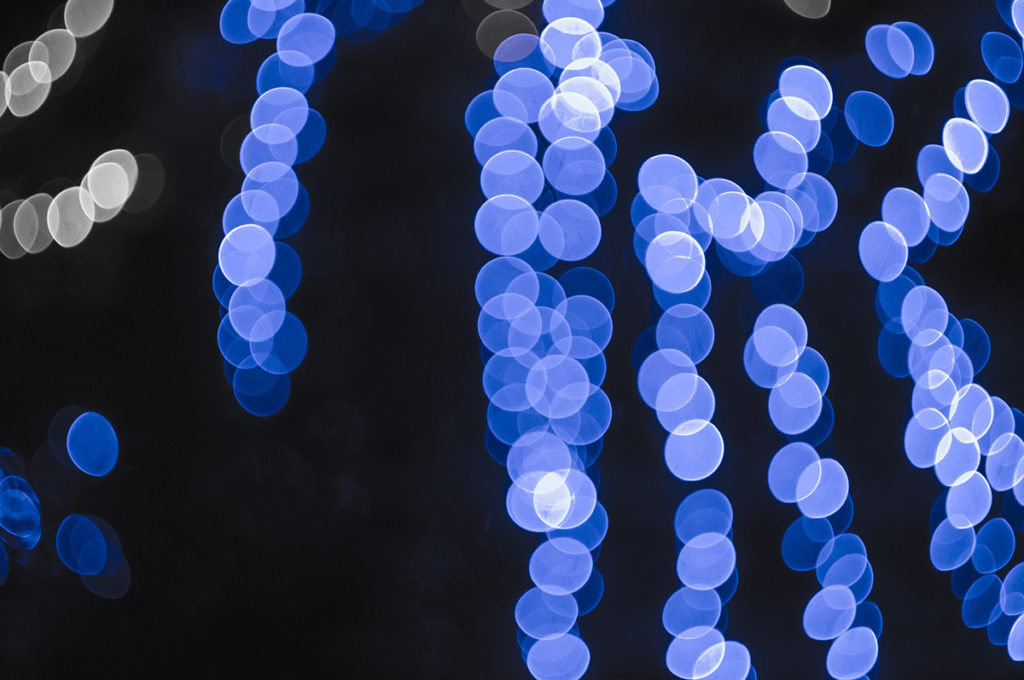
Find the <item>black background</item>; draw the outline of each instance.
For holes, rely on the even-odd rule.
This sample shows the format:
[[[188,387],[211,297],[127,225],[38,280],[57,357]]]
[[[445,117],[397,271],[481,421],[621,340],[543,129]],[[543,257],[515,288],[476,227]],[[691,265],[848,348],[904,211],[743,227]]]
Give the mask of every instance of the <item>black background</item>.
[[[44,541],[0,590],[0,665],[6,677],[158,677],[527,678],[514,637],[513,603],[530,586],[526,564],[536,539],[514,526],[503,509],[507,478],[482,447],[485,420],[472,281],[487,257],[472,235],[472,217],[482,198],[462,111],[493,73],[473,41],[480,0],[431,0],[369,45],[340,45],[337,66],[310,96],[328,123],[328,140],[316,158],[298,170],[312,197],[311,219],[291,242],[302,257],[305,277],[289,307],[306,323],[311,345],[284,412],[265,421],[248,415],[234,402],[215,343],[219,307],[210,287],[224,205],[240,185],[237,123],[254,101],[253,75],[272,44],[227,45],[216,31],[221,3],[123,0],[103,32],[82,45],[89,55],[36,115],[0,125],[0,187],[25,198],[57,176],[79,178],[98,154],[116,146],[157,155],[166,170],[166,189],[154,208],[98,226],[82,245],[0,263],[0,431],[3,441],[30,462],[54,413],[70,402],[105,413],[118,431],[122,454],[115,471],[44,509]],[[604,240],[590,264],[608,274],[618,293],[606,385],[615,413],[601,458],[601,497],[612,523],[597,564],[607,582],[604,600],[580,625],[593,656],[589,678],[668,678],[660,607],[677,586],[671,513],[693,488],[671,477],[661,458],[662,432],[635,392],[631,343],[652,321],[649,282],[633,256],[627,208],[641,161],[654,153],[678,153],[706,177],[725,176],[757,189],[750,151],[759,133],[758,104],[775,86],[776,66],[785,57],[803,54],[831,70],[862,50],[864,33],[871,24],[907,19],[927,27],[938,46],[935,67],[927,77],[874,84],[896,111],[896,134],[885,149],[862,149],[831,175],[840,191],[840,216],[801,256],[808,283],[799,307],[810,325],[810,343],[830,361],[835,412],[834,454],[850,472],[856,530],[867,544],[877,580],[871,598],[882,608],[881,678],[1012,678],[1024,675],[983,633],[965,629],[948,580],[928,563],[928,512],[940,488],[930,473],[911,468],[901,450],[911,384],[885,376],[875,357],[874,289],[854,255],[859,229],[879,215],[881,198],[892,185],[916,186],[915,150],[938,140],[958,86],[986,74],[977,45],[985,30],[1003,30],[992,2],[839,0],[824,21],[801,20],[777,0],[674,2],[619,0],[602,28],[644,43],[657,59],[662,96],[648,112],[617,115],[619,204],[604,221]],[[823,678],[827,645],[804,636],[799,617],[818,584],[782,565],[778,542],[796,510],[773,501],[764,482],[769,458],[781,443],[766,417],[766,394],[746,381],[739,355],[758,308],[748,284],[712,265],[717,343],[702,372],[715,388],[727,460],[710,482],[733,500],[740,581],[726,636],[748,644],[760,678]],[[995,143],[1003,161],[1003,176],[991,194],[972,194],[972,212],[964,236],[921,269],[958,316],[978,319],[993,338],[992,360],[978,380],[1012,405],[1024,404],[1020,297],[1022,136],[1019,113]],[[52,556],[53,528],[68,511],[101,515],[117,529],[133,569],[133,586],[121,601],[97,599]],[[0,8],[0,43],[6,50],[45,31],[50,6],[38,0],[5,0]]]

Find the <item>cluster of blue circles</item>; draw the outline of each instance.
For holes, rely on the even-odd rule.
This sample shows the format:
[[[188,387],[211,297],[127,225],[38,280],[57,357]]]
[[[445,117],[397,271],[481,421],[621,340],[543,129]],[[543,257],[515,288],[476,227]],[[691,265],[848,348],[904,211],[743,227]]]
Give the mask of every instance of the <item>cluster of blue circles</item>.
[[[505,456],[514,480],[533,473],[531,467],[544,457],[560,461],[570,453],[561,446],[549,451],[550,437],[538,439],[530,433],[543,429],[573,447],[588,447],[601,439],[611,420],[611,404],[599,386],[605,378],[606,366],[603,352],[612,334],[610,286],[604,276],[590,268],[570,269],[559,280],[530,268],[526,262],[517,258],[496,258],[480,270],[475,288],[481,308],[477,326],[486,357],[483,378],[484,390],[490,400],[488,419],[490,432],[513,449]]]
[[[601,239],[600,219],[614,206],[618,187],[608,168],[617,154],[617,141],[608,126],[616,109],[634,111],[648,107],[660,91],[652,57],[639,43],[596,30],[604,11],[599,0],[583,2],[545,1],[544,16],[554,17],[538,36],[518,33],[500,44],[494,58],[497,79],[493,88],[475,97],[466,110],[465,123],[474,140],[474,153],[481,166],[480,186],[487,199],[478,211],[473,225],[480,244],[494,255],[519,257],[538,270],[545,270],[558,261],[578,262],[593,253]]]
[[[353,0],[338,3],[321,0],[309,13],[303,0],[231,0],[224,6],[219,23],[224,39],[239,44],[262,38],[276,40],[276,50],[260,67],[255,81],[259,96],[251,110],[250,130],[240,149],[240,163],[246,175],[240,192],[228,203],[222,219],[224,233],[212,284],[222,310],[217,340],[237,402],[250,413],[264,417],[278,413],[287,402],[291,387],[289,374],[299,366],[307,353],[308,339],[304,325],[286,307],[286,302],[298,288],[303,270],[297,252],[283,240],[299,231],[310,213],[310,195],[297,178],[294,167],[312,158],[323,145],[327,131],[323,117],[307,103],[306,92],[326,75],[336,60],[336,36],[341,35],[370,37],[401,19],[419,0],[401,0],[386,4],[386,10],[377,2]]]
[[[724,178],[701,179],[685,160],[668,154],[651,157],[641,167],[638,178],[639,192],[631,211],[635,229],[634,248],[652,280],[657,301],[663,310],[682,302],[703,307],[710,293],[710,280],[706,278],[706,252],[712,242],[718,243],[717,255],[725,267],[738,275],[754,277],[787,257],[791,251],[804,246],[833,223],[839,206],[835,189],[824,177],[834,161],[849,159],[859,139],[851,135],[851,129],[867,130],[872,113],[862,117],[859,109],[848,100],[845,114],[834,106],[831,84],[818,67],[802,63],[788,66],[780,73],[778,89],[768,97],[764,122],[768,130],[756,141],[754,153],[755,166],[769,187],[753,199],[736,183]],[[856,108],[858,125],[846,126]]]
[[[224,39],[235,44],[245,44],[261,39],[277,39],[288,21],[307,12],[322,15],[330,20],[338,36],[343,36],[349,42],[366,42],[398,23],[412,10],[421,4],[421,0],[302,0],[228,0],[221,13],[220,28]],[[264,68],[290,70],[300,61],[304,64],[308,61],[297,54],[275,54],[264,63]]]
[[[641,168],[638,180],[640,192],[633,204],[634,248],[651,279],[662,314],[654,331],[638,342],[640,357],[649,353],[637,370],[640,393],[669,432],[665,452],[669,470],[685,481],[698,481],[712,475],[721,462],[725,443],[710,421],[714,406],[714,394],[694,368],[709,352],[714,340],[714,326],[703,310],[712,292],[705,253],[714,241],[719,259],[728,270],[751,279],[759,298],[794,303],[803,289],[802,269],[791,254],[833,223],[839,206],[836,191],[824,176],[833,164],[851,158],[858,142],[871,146],[883,146],[893,134],[893,115],[886,101],[872,92],[853,92],[840,112],[833,104],[832,86],[820,69],[809,63],[790,63],[781,70],[778,89],[767,98],[762,117],[767,131],[755,143],[754,164],[768,188],[755,199],[730,180],[700,178],[686,161],[671,155],[652,156]],[[759,316],[744,352],[744,366],[754,383],[771,390],[768,412],[773,423],[791,442],[776,455],[769,472],[769,484],[778,500],[797,504],[803,515],[791,526],[783,542],[783,559],[795,570],[816,570],[822,589],[805,610],[804,629],[811,638],[832,641],[826,668],[833,678],[860,678],[877,664],[881,617],[877,606],[866,600],[874,580],[862,540],[847,531],[854,516],[846,471],[836,459],[821,459],[814,448],[830,437],[835,415],[826,394],[830,372],[822,355],[807,346],[807,327],[801,316],[786,304],[771,304]],[[931,42],[923,31],[914,34],[919,51]],[[915,67],[922,73],[930,68],[931,56]]]
[[[744,364],[753,383],[771,390],[768,402],[770,420],[790,441],[775,454],[769,466],[768,483],[772,495],[781,502],[795,504],[802,514],[783,535],[782,554],[787,566],[796,571],[815,571],[821,589],[804,608],[803,628],[810,639],[833,641],[826,659],[827,672],[837,680],[854,680],[867,674],[878,662],[878,636],[881,632],[881,616],[877,606],[867,600],[875,578],[863,542],[856,534],[847,532],[854,516],[848,476],[841,463],[832,458],[821,458],[814,447],[829,439],[835,415],[825,394],[829,381],[829,368],[821,354],[807,346],[807,327],[802,317],[791,307],[773,304],[760,313],[744,352]]]
[[[1014,531],[1024,529],[1024,517],[1020,511],[1024,493],[1024,443],[1019,434],[1024,425],[1024,414],[999,398],[991,396],[973,380],[989,361],[990,342],[983,328],[972,320],[959,320],[949,312],[942,295],[926,286],[917,272],[908,266],[897,279],[880,285],[875,304],[884,325],[879,342],[879,354],[883,367],[893,376],[914,378],[912,413],[904,434],[904,448],[910,464],[923,469],[931,468],[945,489],[932,511],[930,557],[936,569],[952,572],[954,591],[964,601],[962,613],[965,624],[972,628],[987,628],[992,643],[1006,646],[1013,660],[1024,660],[1024,624],[1018,624],[1024,611],[1013,603],[1021,596],[1021,569],[1013,567],[1003,580],[995,573],[1007,567],[1016,547]],[[997,493],[1003,493],[1003,517],[990,517]]]
[[[737,274],[754,277],[775,269],[794,248],[805,245],[819,232],[830,226],[838,210],[835,190],[822,175],[812,171],[812,151],[825,162],[815,161],[817,168],[827,172],[835,156],[828,131],[842,135],[842,120],[833,106],[832,86],[820,70],[808,64],[794,64],[781,71],[778,90],[768,98],[765,120],[768,130],[755,144],[755,165],[770,189],[753,199],[735,183],[725,179],[702,180],[685,160],[668,154],[648,158],[638,173],[639,192],[632,206],[635,252],[650,277],[657,302],[663,311],[653,332],[638,342],[639,354],[645,356],[638,368],[638,387],[643,401],[653,408],[667,435],[664,452],[667,468],[679,479],[695,482],[708,478],[719,468],[724,456],[724,440],[712,421],[715,405],[714,391],[695,368],[709,354],[714,342],[714,325],[704,310],[712,292],[705,253],[713,241],[722,264]],[[743,679],[754,672],[743,644],[723,641],[721,632],[701,634],[696,642],[665,625],[675,637],[668,651],[667,666],[677,677],[695,677],[694,663],[719,659],[726,645],[740,662],[723,664],[720,677]],[[823,386],[817,396],[817,411],[802,380],[797,376],[792,383],[779,387],[772,412],[792,430],[809,417],[816,423],[822,411]],[[684,589],[689,587],[684,556],[698,550],[684,541],[677,566]],[[735,557],[730,542],[705,538],[713,544],[707,549],[723,551],[721,567],[728,564],[727,551]],[[775,347],[776,381],[789,366],[780,347]],[[793,346],[793,374],[801,357]],[[770,327],[762,332],[769,346]]]
[[[917,174],[921,187],[920,193],[906,187],[893,188],[885,197],[882,208],[882,219],[868,224],[862,232],[859,247],[860,260],[870,276],[880,282],[892,281],[901,274],[906,264],[927,262],[939,246],[952,245],[962,233],[970,207],[967,187],[983,193],[992,189],[999,177],[1002,162],[988,140],[1003,130],[1008,122],[1011,108],[1024,106],[1024,84],[1019,80],[1024,59],[1018,39],[996,32],[989,32],[982,39],[983,59],[994,80],[973,79],[957,91],[954,101],[954,115],[943,127],[941,144],[930,144],[922,147],[917,159]]]
[[[922,277],[908,262],[926,262],[939,245],[950,245],[962,232],[971,206],[965,185],[982,192],[991,189],[999,175],[999,160],[988,139],[1005,128],[1012,107],[1020,108],[1024,102],[1013,85],[1019,81],[1022,61],[1020,39],[992,31],[982,38],[983,61],[996,81],[974,79],[955,94],[955,115],[943,127],[942,144],[923,147],[916,166],[923,189],[921,194],[902,187],[891,190],[883,201],[882,220],[868,225],[861,234],[859,250],[864,270],[877,281],[876,310],[882,325],[877,347],[880,363],[891,376],[913,378],[912,412],[904,434],[904,449],[912,466],[931,469],[945,488],[931,510],[929,559],[938,570],[951,572],[954,593],[963,601],[961,615],[968,628],[986,628],[991,643],[1007,646],[1010,659],[1024,661],[1024,565],[1013,566],[1002,578],[996,573],[1008,567],[1016,547],[1015,532],[1024,529],[1024,441],[1021,437],[1024,415],[973,381],[989,360],[991,345],[987,334],[978,322],[953,316],[941,294],[926,285]],[[1024,1],[997,1],[1002,17],[1019,33]],[[1003,494],[1002,517],[991,516],[996,494]]]
[[[879,356],[886,371],[897,377],[913,378],[912,414],[904,434],[904,450],[912,466],[931,470],[945,488],[932,510],[930,560],[937,570],[953,572],[953,591],[963,600],[962,617],[969,628],[987,628],[989,639],[996,645],[1007,645],[1010,658],[1024,661],[1024,608],[1015,603],[1024,598],[1021,564],[1007,572],[1003,581],[996,573],[1008,566],[1016,547],[1015,532],[1024,528],[1021,504],[1024,499],[1024,442],[1018,433],[1024,428],[1024,414],[999,398],[991,396],[973,380],[989,361],[990,343],[987,335],[978,323],[951,315],[941,294],[926,286],[918,273],[908,266],[897,279],[879,285],[875,304],[884,326],[879,342]],[[1003,517],[991,516],[997,492],[1004,494]]]
[[[55,539],[57,556],[66,567],[80,576],[85,586],[94,593],[104,598],[119,598],[126,592],[130,582],[130,570],[122,552],[119,536],[102,518],[72,514],[62,521]],[[30,483],[23,463],[10,449],[0,449],[0,542],[0,584],[9,576],[9,558],[3,546],[18,551],[31,551],[39,544],[42,534],[42,520],[40,499]],[[90,476],[101,477],[109,473],[116,463],[118,455],[117,437],[110,423],[101,414],[69,407],[58,413],[50,427],[51,447],[58,460]]]
[[[821,588],[807,603],[802,628],[811,639],[832,641],[826,659],[827,674],[838,680],[854,680],[871,673],[878,663],[882,616],[877,605],[867,600],[875,578],[863,541],[849,530],[854,515],[848,475],[839,460],[820,457],[815,447],[825,443],[831,435],[835,412],[825,394],[831,373],[823,356],[808,345],[807,323],[793,307],[776,303],[760,312],[744,350],[744,367],[753,383],[770,390],[768,409],[772,424],[790,441],[773,456],[767,478],[772,495],[781,502],[795,504],[802,513],[785,532],[782,544],[783,562],[796,571],[814,571]],[[900,22],[893,26],[876,26],[869,30],[866,42],[869,58],[881,71],[894,78],[928,73],[935,55],[929,34],[915,24]],[[847,96],[844,119],[854,138],[868,146],[883,146],[891,138],[895,120],[886,100],[873,92],[859,91]],[[786,111],[797,112],[799,122],[813,119],[812,110],[820,116],[830,103],[831,88],[821,72],[801,65],[789,67],[780,77],[779,92]],[[787,145],[766,142],[764,135],[755,146],[755,164],[765,181],[785,192],[806,171],[793,140],[786,139]],[[814,142],[814,130],[794,124],[792,116],[772,118],[770,106],[767,118],[770,136],[785,124],[790,138]],[[847,160],[853,151],[833,155],[834,160]],[[784,146],[792,151],[791,160],[777,151]],[[798,289],[788,297],[795,302]]]
[[[675,531],[680,547],[677,559],[677,574],[683,586],[667,600],[662,613],[662,625],[673,638],[666,655],[666,666],[675,676],[689,680],[708,678],[715,680],[753,680],[756,676],[748,649],[739,642],[725,639],[724,634],[728,619],[725,606],[735,593],[738,585],[735,548],[732,542],[733,510],[728,498],[716,489],[702,489],[687,496],[678,507],[674,520]]]
[[[529,672],[539,680],[578,680],[590,666],[590,650],[579,635],[578,618],[594,609],[604,593],[603,579],[593,562],[608,527],[608,515],[597,499],[599,476],[596,464],[611,417],[611,403],[601,388],[607,368],[603,352],[611,338],[614,292],[608,279],[591,267],[571,267],[556,278],[544,272],[558,262],[578,262],[593,254],[601,239],[601,218],[614,206],[618,188],[608,168],[616,156],[617,142],[608,126],[616,110],[637,111],[651,105],[659,93],[653,58],[640,44],[597,30],[605,15],[601,0],[544,0],[543,13],[549,22],[539,35],[518,34],[505,39],[493,54],[496,77],[493,88],[472,99],[464,117],[481,169],[480,186],[485,198],[473,224],[480,245],[496,256],[481,269],[474,288],[481,310],[477,323],[484,359],[483,387],[489,399],[487,451],[507,468],[511,483],[505,502],[510,518],[525,530],[546,535],[528,562],[533,587],[520,598],[515,609],[519,644]]]
[[[653,164],[664,182],[655,187],[642,181],[652,201],[672,210],[674,214],[652,210],[642,193],[634,203],[634,216],[639,205],[648,215],[637,223],[637,254],[645,265],[663,310],[654,329],[636,343],[643,360],[638,367],[638,389],[643,400],[654,410],[667,435],[663,453],[668,469],[679,479],[693,482],[706,479],[718,469],[724,457],[724,439],[712,421],[715,407],[714,391],[698,373],[697,365],[707,357],[714,344],[714,324],[703,309],[710,297],[710,279],[705,269],[704,248],[685,228],[677,216],[687,214],[694,203],[685,182],[695,189],[697,180],[686,162],[672,156],[659,156],[644,164],[640,175],[650,177]],[[736,552],[732,543],[732,508],[726,496],[717,491],[706,489],[692,493],[680,503],[675,519],[678,542],[677,575],[684,586],[669,598],[663,612],[663,626],[673,638],[666,655],[666,666],[676,677],[739,680],[756,677],[746,646],[723,637],[728,619],[722,607],[737,590]],[[681,202],[680,187],[688,193]]]

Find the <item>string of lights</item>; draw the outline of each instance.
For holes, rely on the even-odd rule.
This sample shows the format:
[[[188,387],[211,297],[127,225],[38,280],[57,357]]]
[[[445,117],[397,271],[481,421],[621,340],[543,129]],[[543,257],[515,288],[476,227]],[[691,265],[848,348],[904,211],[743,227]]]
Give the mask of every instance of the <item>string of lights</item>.
[[[388,11],[351,2],[319,2],[315,12],[306,12],[303,0],[229,0],[220,16],[221,35],[229,42],[241,44],[261,39],[274,40],[276,51],[264,60],[255,78],[258,97],[251,110],[250,131],[242,143],[239,156],[245,177],[240,192],[227,204],[222,221],[224,234],[213,276],[213,288],[222,310],[216,339],[237,401],[247,412],[264,418],[278,413],[287,403],[291,390],[290,374],[303,362],[309,345],[304,324],[287,309],[287,302],[298,288],[303,270],[297,252],[283,240],[299,232],[310,214],[310,196],[295,174],[295,167],[315,156],[327,138],[324,117],[310,106],[306,96],[311,86],[325,77],[338,56],[335,43],[338,36],[367,39],[401,20],[420,0],[390,3]]]
[[[968,628],[985,628],[993,645],[1006,645],[1011,660],[1024,660],[1024,565],[1014,565],[1000,577],[997,573],[1009,567],[1016,545],[1015,531],[1024,529],[1021,501],[1024,497],[1024,443],[1018,433],[1024,422],[1020,412],[973,381],[990,357],[991,343],[981,324],[952,316],[942,295],[926,285],[922,277],[908,262],[927,263],[938,245],[952,245],[963,231],[970,211],[970,199],[964,184],[982,193],[994,187],[1001,163],[989,140],[1006,128],[1012,108],[1021,108],[1019,39],[1008,42],[1006,34],[991,32],[984,35],[981,46],[984,62],[1000,85],[985,79],[970,80],[954,97],[954,116],[943,126],[942,145],[926,145],[918,155],[917,168],[922,194],[901,186],[888,191],[882,203],[882,220],[870,223],[861,232],[858,255],[866,272],[878,282],[876,309],[882,325],[877,348],[881,365],[892,377],[911,377],[914,383],[910,417],[902,444],[909,461],[917,468],[932,469],[944,488],[930,515],[930,560],[937,570],[951,572],[953,592],[962,601],[961,616]],[[1003,19],[1020,34],[1024,2],[998,4]],[[1003,495],[1002,516],[990,516],[996,492]]]
[[[702,180],[685,160],[669,155],[652,156],[640,169],[632,214],[635,230],[634,247],[651,280],[659,307],[664,310],[653,331],[641,336],[634,355],[645,356],[637,371],[641,397],[654,409],[668,434],[664,457],[673,474],[686,481],[701,481],[716,472],[724,457],[724,438],[711,422],[715,403],[713,389],[697,373],[696,365],[708,355],[714,342],[714,324],[703,311],[712,291],[704,253],[714,240],[721,264],[734,273],[750,278],[756,294],[769,306],[760,313],[744,352],[744,365],[754,384],[770,389],[769,414],[775,427],[791,441],[773,458],[768,481],[777,500],[797,504],[803,514],[788,530],[783,542],[783,560],[797,571],[815,570],[822,588],[805,609],[804,630],[813,639],[834,640],[826,664],[832,677],[858,677],[875,664],[882,617],[876,605],[865,601],[874,578],[863,542],[848,530],[854,514],[845,468],[833,458],[822,460],[814,448],[830,437],[835,413],[825,395],[830,374],[823,356],[807,346],[807,325],[793,307],[803,287],[802,269],[790,252],[806,245],[833,222],[838,210],[837,192],[824,176],[835,162],[850,160],[858,143],[882,147],[892,135],[895,119],[885,99],[865,89],[849,93],[842,111],[833,106],[833,86],[815,64],[796,61],[780,68],[778,89],[767,98],[762,112],[765,131],[753,146],[754,165],[769,189],[753,199],[729,179]],[[898,77],[927,74],[935,55],[929,35],[916,23],[900,22],[892,26],[876,26],[868,31],[866,45],[871,61]],[[676,594],[666,606],[665,628],[676,637],[669,649],[669,667],[677,676],[691,678],[702,655],[718,655],[724,644],[720,634],[694,645],[668,615],[688,622],[706,607],[700,601],[680,610]],[[735,563],[735,553],[719,539],[717,576],[723,580]],[[726,497],[708,496],[729,513],[705,513],[710,528],[732,513]],[[673,646],[687,650],[684,664],[675,663]],[[683,558],[680,552],[680,579],[687,585]],[[749,653],[734,651],[749,667]],[[877,37],[900,36],[905,42]],[[748,672],[739,664],[737,678]]]
[[[598,31],[606,10],[599,0],[545,0],[541,10],[548,22],[539,36],[520,32],[503,40],[494,50],[495,86],[473,99],[466,111],[466,127],[474,139],[474,153],[481,166],[480,186],[486,198],[476,215],[473,228],[481,245],[497,257],[483,267],[475,284],[481,311],[477,324],[485,359],[483,386],[489,399],[487,444],[492,456],[506,467],[512,481],[506,503],[510,518],[523,529],[546,536],[530,557],[529,574],[534,586],[519,599],[515,611],[520,645],[527,666],[534,678],[576,680],[589,668],[590,651],[580,636],[577,619],[595,608],[603,592],[603,580],[593,563],[608,526],[608,515],[597,500],[597,458],[612,415],[610,402],[600,386],[606,373],[603,351],[611,338],[614,292],[606,277],[590,267],[572,267],[556,278],[544,272],[560,261],[574,263],[590,257],[601,241],[601,219],[615,204],[618,188],[608,168],[614,160],[617,146],[609,125],[616,110],[639,110],[653,103],[658,91],[653,59],[640,44]]]

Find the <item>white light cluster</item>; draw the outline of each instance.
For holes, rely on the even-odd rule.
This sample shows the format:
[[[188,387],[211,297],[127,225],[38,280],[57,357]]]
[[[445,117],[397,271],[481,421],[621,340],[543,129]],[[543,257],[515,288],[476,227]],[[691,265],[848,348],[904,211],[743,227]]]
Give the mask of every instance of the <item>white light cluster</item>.
[[[9,52],[4,60],[0,78],[3,96],[0,100],[0,116],[7,112],[19,118],[26,117],[36,112],[48,98],[53,84],[68,71],[75,58],[78,40],[88,37],[102,28],[110,17],[115,0],[68,0],[64,8],[64,27],[48,30],[36,39],[19,44]]]
[[[28,253],[37,255],[54,242],[65,248],[76,246],[86,238],[94,224],[109,221],[120,213],[138,183],[139,167],[135,157],[126,150],[116,149],[104,153],[96,159],[79,184],[65,189],[54,196],[44,193],[38,193],[26,199],[13,201],[0,209],[0,252],[9,259],[16,259]]]

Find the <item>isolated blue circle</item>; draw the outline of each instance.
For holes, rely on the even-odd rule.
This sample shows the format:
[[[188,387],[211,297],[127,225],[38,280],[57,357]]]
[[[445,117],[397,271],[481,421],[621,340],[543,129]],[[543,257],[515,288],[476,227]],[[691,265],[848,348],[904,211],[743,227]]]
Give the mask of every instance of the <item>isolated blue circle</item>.
[[[108,420],[96,412],[85,412],[74,421],[69,429],[66,441],[67,449],[72,461],[80,470],[92,476],[101,477],[109,473],[116,464],[118,456],[118,440],[115,432]]]

